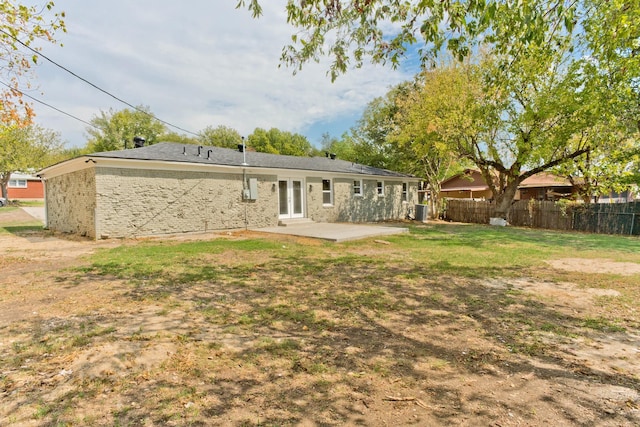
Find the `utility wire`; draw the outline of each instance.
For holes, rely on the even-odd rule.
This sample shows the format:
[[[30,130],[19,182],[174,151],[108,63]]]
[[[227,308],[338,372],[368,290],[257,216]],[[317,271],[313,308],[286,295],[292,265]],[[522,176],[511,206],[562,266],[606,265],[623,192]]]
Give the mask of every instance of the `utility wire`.
[[[1,84],[7,87],[12,91],[17,92],[26,97],[36,102],[46,106],[54,110],[70,117],[97,129],[100,129],[93,124],[75,116],[45,102],[35,98],[24,92],[0,80],[0,84]]]
[[[166,125],[182,131],[195,136],[199,136],[199,134],[190,131],[178,126],[172,124],[159,118],[152,114],[136,106],[135,106],[120,98],[101,88],[95,84],[82,77],[65,67],[56,62],[40,52],[32,48],[11,34],[0,28],[0,32],[1,32],[7,35],[32,52],[41,57],[75,77],[91,86],[118,101],[132,108],[137,111],[147,115],[157,120]]]

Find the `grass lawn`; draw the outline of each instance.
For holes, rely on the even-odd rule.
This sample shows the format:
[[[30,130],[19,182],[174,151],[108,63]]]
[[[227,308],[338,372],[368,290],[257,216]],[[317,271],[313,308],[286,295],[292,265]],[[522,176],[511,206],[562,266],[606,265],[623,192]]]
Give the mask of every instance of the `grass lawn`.
[[[34,271],[34,283],[42,285],[38,295],[54,294],[29,316],[18,311],[28,288],[16,289],[4,281],[0,308],[15,309],[15,320],[0,323],[0,403],[6,404],[0,421],[41,425],[453,425],[632,425],[640,420],[637,391],[640,387],[639,337],[640,273],[640,238],[467,225],[431,224],[411,227],[411,233],[388,237],[336,244],[312,240],[241,233],[208,240],[141,240],[98,251],[62,271]],[[15,268],[24,267],[16,256]]]

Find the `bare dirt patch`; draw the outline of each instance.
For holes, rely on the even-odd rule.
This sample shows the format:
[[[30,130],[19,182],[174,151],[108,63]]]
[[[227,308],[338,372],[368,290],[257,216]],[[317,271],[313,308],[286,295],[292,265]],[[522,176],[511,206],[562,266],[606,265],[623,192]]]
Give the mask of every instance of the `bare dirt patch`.
[[[145,278],[127,279],[97,275],[76,268],[87,266],[86,256],[97,250],[136,242],[93,242],[36,234],[0,235],[0,425],[309,425],[423,425],[562,426],[579,425],[620,426],[640,424],[640,338],[634,328],[615,328],[603,321],[590,330],[586,322],[600,319],[599,298],[622,298],[616,289],[591,288],[568,282],[555,283],[527,278],[479,280],[446,276],[424,277],[398,261],[382,272],[361,258],[352,265],[333,265],[322,260],[303,267],[291,260],[258,255],[247,268],[241,253],[206,254],[206,264],[218,269],[207,279],[153,281]],[[340,252],[395,257],[399,248],[373,243],[371,247],[337,248]],[[320,249],[318,242],[276,236],[283,244]],[[264,237],[253,233],[225,233],[207,238],[243,239]]]
[[[559,259],[549,260],[546,262],[554,268],[569,271],[574,271],[590,273],[594,273],[617,274],[627,276],[640,274],[640,264],[628,262],[616,262],[611,260],[599,259],[564,258],[563,258]]]

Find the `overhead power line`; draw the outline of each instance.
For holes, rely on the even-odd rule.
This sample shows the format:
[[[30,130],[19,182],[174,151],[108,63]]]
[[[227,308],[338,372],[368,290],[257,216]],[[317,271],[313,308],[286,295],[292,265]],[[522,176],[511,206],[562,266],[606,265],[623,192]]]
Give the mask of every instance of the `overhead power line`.
[[[75,116],[60,109],[47,103],[36,98],[2,81],[0,81],[0,85],[1,84],[7,87],[11,90],[17,92],[26,97],[36,102],[46,106],[54,110],[70,117],[81,122],[98,129],[95,125],[82,119]]]
[[[124,104],[132,108],[137,111],[147,115],[170,127],[174,128],[195,136],[199,136],[199,134],[193,132],[168,122],[163,120],[152,114],[112,94],[86,79],[82,77],[43,54],[37,50],[32,48],[20,40],[15,36],[1,29],[0,30],[1,32],[7,35],[26,48],[37,55],[82,81],[103,93]],[[45,104],[42,101],[36,101]],[[51,107],[58,111],[63,112],[52,107]],[[35,99],[27,95],[31,99]],[[69,114],[62,112],[65,114]]]

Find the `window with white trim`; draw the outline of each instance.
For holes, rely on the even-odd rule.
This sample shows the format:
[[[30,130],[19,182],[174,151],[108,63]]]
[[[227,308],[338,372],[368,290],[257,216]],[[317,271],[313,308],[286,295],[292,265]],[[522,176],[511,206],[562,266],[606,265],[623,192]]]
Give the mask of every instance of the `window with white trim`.
[[[384,196],[384,181],[377,181],[376,186],[376,191],[378,196]]]
[[[332,181],[329,179],[323,179],[322,182],[322,189],[323,205],[331,205],[333,204],[333,200]]]
[[[408,184],[407,182],[403,182],[402,185],[402,202],[407,203],[408,201]]]
[[[362,180],[354,180],[353,183],[353,195],[356,196],[362,196]]]
[[[13,188],[27,188],[27,180],[23,179],[10,179],[8,183],[8,187]]]

